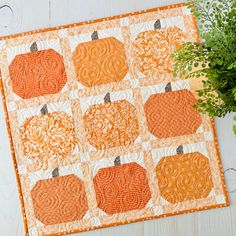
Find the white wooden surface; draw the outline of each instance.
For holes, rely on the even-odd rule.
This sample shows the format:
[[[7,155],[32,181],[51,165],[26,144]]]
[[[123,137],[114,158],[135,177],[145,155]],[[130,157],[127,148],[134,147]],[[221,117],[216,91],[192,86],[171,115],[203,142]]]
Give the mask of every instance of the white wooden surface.
[[[236,168],[236,139],[232,132],[233,114],[231,114],[222,119],[216,119],[217,131],[221,156],[226,177],[228,190],[230,191],[231,206],[227,208],[210,210],[206,211],[164,218],[115,227],[92,231],[79,234],[82,236],[121,236],[119,235],[139,236],[232,236],[236,235],[236,171],[227,168]],[[60,25],[93,19],[164,5],[181,2],[178,0],[161,0],[157,1],[151,0],[0,0],[0,7],[4,5],[9,5],[10,7],[0,8],[0,35],[5,35],[47,27]],[[22,219],[14,171],[10,153],[2,107],[2,103],[0,106],[0,236],[20,236],[24,235]]]

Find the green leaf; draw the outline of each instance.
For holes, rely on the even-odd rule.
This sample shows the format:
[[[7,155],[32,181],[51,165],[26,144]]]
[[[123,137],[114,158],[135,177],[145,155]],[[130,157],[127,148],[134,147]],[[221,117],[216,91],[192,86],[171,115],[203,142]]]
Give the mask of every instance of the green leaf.
[[[234,97],[235,102],[236,100],[236,87],[232,89],[232,93]]]
[[[236,136],[236,125],[233,125],[233,131]]]
[[[236,68],[236,61],[231,64],[230,65],[227,69],[232,70],[230,69]]]

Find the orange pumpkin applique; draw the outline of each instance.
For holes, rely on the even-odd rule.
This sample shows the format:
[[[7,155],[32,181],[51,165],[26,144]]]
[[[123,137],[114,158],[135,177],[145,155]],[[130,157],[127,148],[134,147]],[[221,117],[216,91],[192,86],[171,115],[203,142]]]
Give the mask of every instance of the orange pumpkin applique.
[[[208,158],[198,152],[189,153],[183,154],[183,147],[179,146],[177,150],[178,155],[164,157],[160,160],[156,168],[156,172],[159,189],[162,197],[169,202],[173,204],[180,202],[194,200],[207,197],[213,188],[213,184],[210,165]]]
[[[85,189],[84,182],[77,176],[72,174],[64,176],[59,176],[58,167],[53,172],[53,178],[44,180],[39,180],[36,184],[31,191],[31,195],[32,199],[35,216],[37,219],[45,225],[52,225],[81,220],[88,210],[88,204]]]
[[[109,93],[104,97],[105,104],[97,104],[90,106],[88,110],[85,113],[83,117],[85,124],[85,129],[87,134],[87,138],[90,144],[96,148],[100,150],[108,148],[116,147],[121,146],[126,146],[134,143],[137,138],[139,134],[139,128],[136,108],[132,104],[125,100],[122,100],[111,102],[110,97]]]
[[[140,33],[134,41],[133,44],[136,54],[136,63],[139,71],[145,75],[151,77],[157,76],[161,76],[167,74],[172,74],[173,70],[173,60],[170,55],[174,52],[177,47],[185,41],[187,36],[182,30],[175,26],[173,26],[161,29],[161,25],[159,19],[154,26],[154,30],[145,31]]]
[[[99,208],[109,215],[125,212],[133,210],[143,209],[151,198],[151,193],[148,182],[146,171],[143,167],[138,164],[134,162],[126,164],[120,164],[120,157],[115,158],[115,166],[100,169],[94,178],[94,186],[96,194],[96,198],[97,202]]]
[[[201,124],[201,117],[197,110],[192,106],[196,104],[196,100],[193,94],[189,90],[185,89],[177,91],[171,91],[171,83],[168,83],[165,89],[167,91],[164,93],[154,94],[150,96],[144,106],[148,127],[149,132],[158,138],[166,138],[184,135],[189,135],[195,133]]]
[[[98,39],[98,34],[96,30],[92,35],[92,41],[79,44],[75,50],[73,54],[73,61],[76,74],[77,80],[85,86],[88,87],[115,82],[123,80],[126,75],[128,71],[127,61],[124,46],[122,42],[113,37],[106,38],[102,39]]]
[[[71,116],[70,116],[64,112],[56,112],[48,113],[46,104],[41,110],[41,115],[28,118],[20,128],[20,133],[22,142],[23,150],[24,155],[31,158],[39,157],[42,158],[48,158],[52,156],[65,157],[71,154],[76,143],[73,120]]]
[[[37,45],[35,42],[31,47],[31,52],[19,55],[15,57],[9,67],[9,71],[12,84],[12,88],[15,93],[23,99],[27,99],[45,95],[54,94],[60,92],[65,85],[67,81],[67,77],[63,60],[63,57],[58,53],[52,49],[42,50],[38,51]]]

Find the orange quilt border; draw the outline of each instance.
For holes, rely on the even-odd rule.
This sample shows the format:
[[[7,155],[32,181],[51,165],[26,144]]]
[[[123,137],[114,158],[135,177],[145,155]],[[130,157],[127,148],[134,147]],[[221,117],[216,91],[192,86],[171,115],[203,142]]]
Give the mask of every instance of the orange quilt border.
[[[123,222],[119,222],[97,226],[87,228],[83,230],[76,230],[65,232],[60,232],[53,234],[48,234],[48,236],[55,236],[69,234],[77,233],[91,230],[104,228],[108,227],[122,225],[142,221],[163,217],[176,215],[215,208],[225,207],[229,205],[229,199],[226,187],[225,180],[223,173],[222,163],[221,162],[217,139],[214,119],[211,117],[211,127],[213,131],[215,148],[216,149],[218,165],[220,172],[223,189],[226,200],[226,203],[222,204],[217,204],[209,206],[196,208],[169,213],[156,216],[146,217],[136,219]],[[159,10],[164,10],[168,9],[177,8],[190,5],[195,5],[191,2],[186,3],[173,4],[165,6],[158,7],[140,11],[124,14],[92,20],[67,25],[36,30],[5,36],[0,37],[0,40],[4,40],[33,34],[46,32],[50,31],[63,29],[70,28],[86,24],[98,23],[107,20],[112,20],[130,16],[153,12]],[[28,235],[28,226],[26,216],[22,190],[20,182],[20,178],[18,173],[18,169],[16,159],[13,143],[10,127],[10,123],[8,113],[2,79],[1,72],[0,70],[0,87],[3,105],[5,118],[7,126],[8,137],[10,144],[11,151],[14,167],[18,188],[19,198],[20,196],[21,209],[24,223],[25,235]],[[196,30],[197,28],[197,22],[195,17],[193,16],[194,24]],[[198,34],[196,40],[200,40]]]

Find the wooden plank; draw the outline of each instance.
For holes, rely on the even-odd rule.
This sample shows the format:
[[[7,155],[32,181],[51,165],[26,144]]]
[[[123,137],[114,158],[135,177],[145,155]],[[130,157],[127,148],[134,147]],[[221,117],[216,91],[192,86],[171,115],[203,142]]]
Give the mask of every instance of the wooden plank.
[[[143,223],[134,223],[127,225],[123,225],[115,227],[105,228],[97,230],[86,232],[74,234],[71,235],[78,236],[130,236],[144,236],[143,231]]]
[[[4,5],[8,5],[11,9],[10,11],[8,7],[0,8],[0,22],[4,22],[4,24],[0,25],[0,36],[18,33],[35,29],[49,27],[50,24],[49,19],[49,0],[42,0],[38,1],[34,0],[9,0],[7,1],[0,1],[0,6]]]
[[[1,130],[0,147],[0,186],[0,227],[1,231],[0,235],[8,236],[13,235],[20,236],[24,235],[23,222],[20,205],[13,164],[11,157],[5,122],[2,103],[0,99],[0,126]],[[49,27],[50,24],[49,19],[49,4],[48,0],[42,0],[38,1],[34,0],[9,0],[5,1],[0,1],[0,6],[5,5],[10,5],[1,9],[0,10],[0,36],[23,32],[35,29]]]
[[[96,0],[98,1],[90,0],[86,0],[86,2],[83,0],[72,0],[68,1],[64,0],[50,0],[51,4],[51,22],[53,26],[58,25],[84,21],[89,20],[121,14],[136,11],[154,7],[182,2],[179,0],[166,0],[168,1],[163,0],[159,1],[153,0],[148,0],[144,1],[140,0],[130,0],[126,1],[114,0]]]
[[[198,213],[199,217],[198,230],[199,228],[199,235],[203,235],[226,236],[234,236],[236,231],[235,226],[233,226],[232,218],[232,214],[233,210],[235,212],[235,206],[234,209],[232,208],[217,209],[205,212]],[[234,215],[235,218],[235,213]]]

